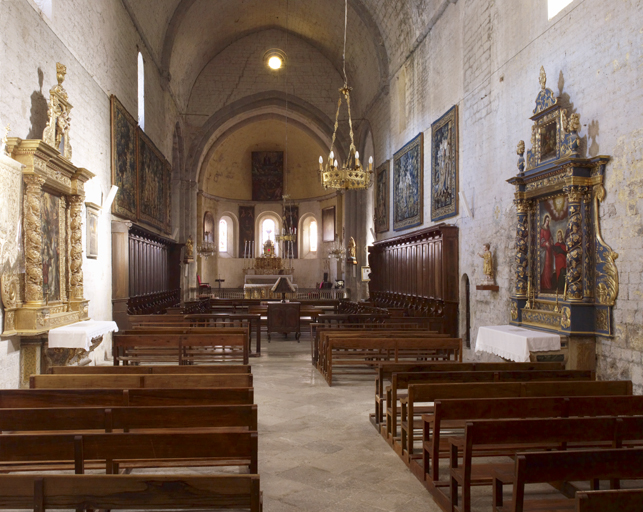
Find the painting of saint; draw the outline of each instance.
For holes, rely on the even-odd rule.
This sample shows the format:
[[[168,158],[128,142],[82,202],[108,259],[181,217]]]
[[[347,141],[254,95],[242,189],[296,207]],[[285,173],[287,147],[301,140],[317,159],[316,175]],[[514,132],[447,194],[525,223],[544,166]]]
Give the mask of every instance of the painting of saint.
[[[387,161],[376,170],[376,193],[375,216],[375,231],[379,233],[388,231],[389,229],[389,161]]]
[[[61,299],[60,292],[60,249],[59,245],[60,229],[59,219],[60,213],[60,198],[44,191],[42,195],[41,220],[41,228],[43,236],[41,251],[43,270],[43,281],[44,291],[48,301],[57,301]]]
[[[254,226],[255,218],[255,213],[254,206],[239,206],[239,250],[238,254],[243,254],[247,256],[251,256],[250,251],[251,247],[246,243],[252,243],[255,239],[255,230]]]
[[[137,212],[137,182],[136,149],[137,123],[115,96],[111,96],[111,103],[112,116],[111,120],[112,140],[112,184],[118,186],[118,191],[112,206],[113,213],[127,218],[131,220],[136,220]]]
[[[283,193],[283,170],[284,156],[283,152],[252,152],[252,201],[281,201]]]
[[[458,176],[458,128],[457,124],[458,114],[457,105],[452,108],[438,120],[432,124],[432,139],[431,144],[432,148],[431,171],[431,217],[433,221],[454,216],[457,214]]]
[[[540,131],[541,161],[550,158],[555,157],[557,152],[557,138],[556,134],[557,128],[556,122],[551,122],[544,126]]]
[[[567,227],[567,196],[558,196],[540,201],[540,226],[536,243],[539,255],[539,283],[541,292],[550,293],[563,292],[566,276],[566,260],[567,250],[565,242],[565,235]]]
[[[423,134],[421,133],[394,155],[394,175],[393,179],[394,201],[394,230],[401,230],[416,226],[422,223],[423,217]]]

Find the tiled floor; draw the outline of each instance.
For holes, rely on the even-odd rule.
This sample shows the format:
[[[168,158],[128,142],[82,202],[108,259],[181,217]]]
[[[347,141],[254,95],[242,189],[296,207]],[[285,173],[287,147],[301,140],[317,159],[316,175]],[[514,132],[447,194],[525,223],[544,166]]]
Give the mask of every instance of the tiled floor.
[[[429,494],[371,425],[368,414],[374,410],[374,385],[372,377],[340,377],[332,387],[328,387],[324,379],[310,364],[310,341],[304,334],[299,345],[290,334],[289,341],[274,335],[272,343],[262,345],[262,357],[251,359],[259,418],[259,465],[265,512],[343,512],[390,511],[423,512],[440,510]]]

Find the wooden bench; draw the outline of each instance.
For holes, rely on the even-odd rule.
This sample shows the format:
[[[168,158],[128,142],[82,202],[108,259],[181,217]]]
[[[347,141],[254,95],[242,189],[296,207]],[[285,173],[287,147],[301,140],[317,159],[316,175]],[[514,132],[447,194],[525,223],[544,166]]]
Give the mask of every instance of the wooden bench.
[[[464,437],[449,438],[451,449],[450,468],[450,495],[451,507],[456,507],[461,512],[471,512],[471,485],[491,485],[497,471],[511,472],[513,462],[474,463],[474,458],[487,457],[491,455],[499,455],[512,456],[521,451],[542,450],[562,450],[571,442],[587,447],[620,448],[622,441],[618,435],[616,417],[598,417],[596,418],[566,418],[487,420],[466,422]],[[437,492],[442,494],[442,487],[436,487]],[[480,448],[494,452],[479,452]],[[463,490],[460,504],[459,489]],[[458,461],[461,454],[462,462]],[[551,478],[549,482],[557,481]],[[639,435],[643,436],[643,429]]]
[[[400,444],[400,455],[408,465],[414,454],[413,442],[416,428],[422,428],[422,423],[414,421],[418,413],[415,409],[422,410],[418,404],[432,402],[441,399],[472,398],[498,398],[570,396],[632,395],[632,381],[577,381],[573,382],[557,381],[544,382],[480,382],[473,386],[466,383],[440,384],[409,384],[408,389],[408,396],[400,398],[401,408],[401,427],[403,439]]]
[[[156,406],[134,407],[113,406],[109,407],[82,407],[66,408],[62,407],[2,409],[0,415],[0,430],[5,434],[14,434],[22,432],[50,431],[86,431],[95,430],[104,432],[145,430],[190,429],[216,429],[234,427],[257,431],[257,405],[211,405],[209,406]]]
[[[166,510],[187,509],[226,510],[233,509],[262,512],[262,500],[259,475],[220,475],[204,476],[182,475],[37,475],[1,475],[0,480],[0,509],[31,509],[42,512],[48,509],[135,510]]]
[[[333,367],[340,366],[346,367],[357,366],[372,373],[377,363],[381,361],[422,360],[452,360],[461,361],[462,355],[462,340],[458,338],[440,338],[429,336],[425,337],[416,337],[372,338],[368,339],[358,338],[328,338],[326,377],[327,383],[332,386],[333,372]],[[338,358],[334,358],[335,351],[339,353]]]
[[[435,400],[433,413],[422,415],[423,428],[422,451],[422,460],[411,460],[411,471],[430,488],[438,483],[439,477],[439,459],[450,456],[449,446],[442,438],[443,425],[451,430],[464,426],[466,420],[525,418],[555,418],[578,417],[643,415],[643,396],[594,396],[590,397],[558,397],[479,399],[465,399]]]
[[[412,444],[413,439],[408,437],[408,433],[404,428],[402,432],[400,447],[396,446],[398,411],[398,401],[405,396],[400,394],[401,390],[408,389],[410,384],[434,383],[483,382],[510,382],[578,380],[587,381],[594,379],[594,372],[587,370],[521,370],[489,371],[481,370],[479,371],[454,371],[418,372],[396,373],[392,374],[391,385],[386,388],[386,424],[382,430],[384,436],[402,455],[405,451],[409,453],[407,445]],[[414,414],[420,414],[431,411],[425,408],[416,410]]]
[[[19,471],[42,471],[44,463],[49,470],[63,469],[72,466],[77,474],[83,474],[86,462],[105,462],[106,473],[111,474],[123,469],[162,467],[187,467],[197,465],[245,466],[250,474],[258,474],[257,432],[235,430],[204,433],[179,432],[163,433],[94,433],[72,434],[21,434],[0,436],[0,471],[6,472]]]
[[[0,389],[0,409],[11,408],[57,407],[124,406],[163,406],[186,405],[215,405],[254,404],[254,388],[238,388],[139,389]]]
[[[175,334],[171,333],[145,334],[118,334],[113,337],[112,345],[114,365],[136,363],[151,363],[166,362],[184,364],[227,362],[236,360],[247,366],[249,359],[249,344],[247,334],[223,333],[201,333]]]
[[[499,512],[511,511],[516,512],[536,509],[543,512],[547,511],[574,510],[575,500],[567,498],[542,500],[530,499],[525,492],[526,484],[571,481],[585,481],[625,479],[643,479],[643,449],[596,450],[574,450],[550,452],[521,453],[516,456],[512,471],[506,472],[494,473],[493,486],[493,510]],[[505,483],[513,485],[512,501],[504,504],[502,488]],[[609,507],[600,511],[603,512],[620,509]]]
[[[261,351],[261,314],[240,313],[213,313],[206,314],[192,314],[183,316],[185,320],[190,325],[196,327],[213,327],[246,326],[251,334],[253,327],[255,332],[256,348],[254,354],[260,355]]]
[[[422,362],[382,362],[377,365],[376,370],[377,374],[375,384],[375,413],[371,416],[371,420],[377,430],[381,432],[381,425],[384,414],[384,405],[387,400],[384,392],[385,382],[391,380],[393,373],[408,372],[437,371],[498,371],[521,370],[564,370],[564,363],[552,362],[531,363],[515,362],[447,362],[443,361],[423,363]]]
[[[139,375],[104,375],[100,374],[82,375],[48,375],[31,375],[30,380],[30,389],[98,388],[130,389],[141,388],[211,388],[234,387],[253,387],[253,374],[215,374],[185,375],[181,374]]]
[[[643,489],[629,489],[627,490],[616,490],[590,491],[580,492],[576,494],[576,512],[640,512],[643,508]]]
[[[79,374],[86,375],[96,374],[107,375],[123,375],[130,374],[134,375],[151,374],[251,374],[251,365],[240,365],[234,364],[228,365],[220,364],[218,365],[171,365],[149,366],[137,366],[133,365],[121,366],[51,366],[47,369],[49,374],[62,375],[75,375]]]

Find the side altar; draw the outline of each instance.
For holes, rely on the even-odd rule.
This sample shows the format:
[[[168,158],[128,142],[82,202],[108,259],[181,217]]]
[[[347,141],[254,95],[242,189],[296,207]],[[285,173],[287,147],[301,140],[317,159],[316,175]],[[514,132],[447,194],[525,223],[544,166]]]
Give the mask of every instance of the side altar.
[[[532,119],[531,149],[526,152],[523,140],[518,143],[518,174],[507,181],[514,186],[517,217],[514,274],[515,286],[511,301],[511,324],[559,334],[567,344],[568,368],[595,369],[595,336],[613,336],[612,313],[619,289],[618,273],[615,262],[618,256],[604,240],[601,232],[599,208],[605,196],[604,181],[608,156],[585,158],[580,154],[580,114],[567,112],[553,92],[547,88],[545,70],[540,68],[540,87]]]

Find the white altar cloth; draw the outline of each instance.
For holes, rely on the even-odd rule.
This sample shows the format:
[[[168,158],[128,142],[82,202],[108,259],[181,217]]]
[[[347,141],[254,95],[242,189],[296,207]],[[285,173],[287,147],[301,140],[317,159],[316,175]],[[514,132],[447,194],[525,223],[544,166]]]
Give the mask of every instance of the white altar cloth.
[[[75,323],[57,328],[51,329],[48,336],[48,344],[49,348],[77,348],[89,351],[91,347],[91,340],[104,335],[109,332],[118,332],[118,325],[113,321],[98,321],[90,320]]]
[[[528,362],[530,358],[530,352],[561,350],[560,336],[556,334],[526,329],[510,325],[488,326],[478,328],[475,352],[485,351],[516,362]]]

